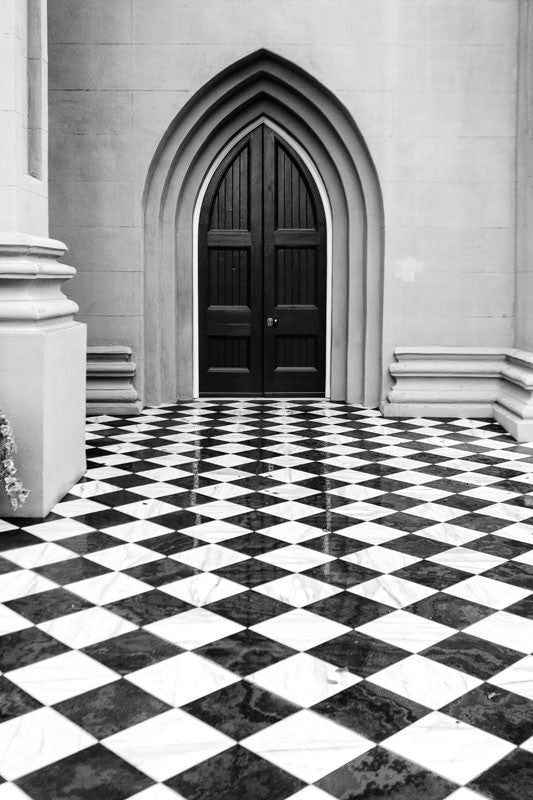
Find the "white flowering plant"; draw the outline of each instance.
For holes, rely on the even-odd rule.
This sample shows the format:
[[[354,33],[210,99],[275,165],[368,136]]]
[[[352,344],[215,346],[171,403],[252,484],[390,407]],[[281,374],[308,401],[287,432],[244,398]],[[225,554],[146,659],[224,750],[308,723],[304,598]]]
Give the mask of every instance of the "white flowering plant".
[[[4,413],[0,409],[0,482],[3,486],[8,497],[12,508],[15,510],[23,505],[29,493],[23,486],[19,478],[15,477],[17,472],[13,458],[17,450],[16,445],[11,427]]]

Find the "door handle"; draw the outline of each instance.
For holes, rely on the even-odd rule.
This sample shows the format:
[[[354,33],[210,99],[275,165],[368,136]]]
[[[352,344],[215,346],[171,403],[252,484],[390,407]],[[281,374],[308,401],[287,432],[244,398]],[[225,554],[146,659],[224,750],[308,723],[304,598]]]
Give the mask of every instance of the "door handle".
[[[268,327],[273,327],[277,326],[278,322],[278,321],[276,318],[268,317],[266,321],[267,328]]]

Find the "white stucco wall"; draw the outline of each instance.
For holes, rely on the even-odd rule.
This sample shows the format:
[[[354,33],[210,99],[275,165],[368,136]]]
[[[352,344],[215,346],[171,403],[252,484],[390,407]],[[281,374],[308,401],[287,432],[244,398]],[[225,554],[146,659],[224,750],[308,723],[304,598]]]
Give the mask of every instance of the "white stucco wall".
[[[512,0],[196,0],[49,0],[51,234],[69,244],[69,261],[79,270],[69,289],[88,325],[91,344],[130,344],[137,355],[142,350],[142,192],[154,150],[175,114],[206,81],[241,57],[263,47],[296,63],[332,90],[351,112],[365,139],[377,169],[383,193],[385,222],[384,361],[389,361],[394,345],[513,345],[514,336],[516,76],[519,4]]]
[[[516,346],[531,351],[533,347],[533,162],[533,12],[529,0],[521,0],[519,9],[521,17],[519,51],[517,134],[517,252],[516,275]]]
[[[27,61],[34,53],[28,53],[28,17],[26,0],[1,0],[0,5],[0,231],[16,231],[46,237],[48,230],[47,168],[47,93],[46,70],[47,46],[45,18],[47,6],[40,0],[31,5],[33,18],[31,23],[34,51],[39,53],[39,59],[32,59],[32,65]],[[28,163],[28,72],[33,67],[37,67],[33,73],[40,86],[34,96],[39,109],[34,108],[34,116],[39,119],[38,144],[42,159],[38,179],[29,174]]]

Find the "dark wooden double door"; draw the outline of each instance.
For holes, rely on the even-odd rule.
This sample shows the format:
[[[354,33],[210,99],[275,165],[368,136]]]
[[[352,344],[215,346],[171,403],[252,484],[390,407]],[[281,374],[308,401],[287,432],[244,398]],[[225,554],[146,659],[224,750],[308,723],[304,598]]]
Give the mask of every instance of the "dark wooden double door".
[[[210,183],[201,209],[199,231],[199,387],[201,395],[323,395],[325,387],[326,249],[324,212],[316,186],[307,168],[292,148],[269,127],[261,125],[244,137],[228,154],[216,171]]]

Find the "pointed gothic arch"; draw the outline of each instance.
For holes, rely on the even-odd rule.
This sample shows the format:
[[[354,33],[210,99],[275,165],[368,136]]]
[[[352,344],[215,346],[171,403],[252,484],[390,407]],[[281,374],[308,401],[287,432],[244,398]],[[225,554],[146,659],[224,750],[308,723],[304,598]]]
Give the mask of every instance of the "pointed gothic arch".
[[[381,355],[383,262],[383,210],[378,177],[366,145],[350,114],[333,94],[304,71],[280,57],[261,49],[220,73],[195,94],[170,124],[152,160],[143,197],[144,215],[145,349],[140,378],[141,393],[147,403],[156,404],[194,397],[194,249],[196,240],[193,219],[199,191],[211,166],[229,141],[257,120],[267,118],[300,144],[320,174],[331,208],[331,353],[330,398],[374,407],[381,399],[382,370]]]

